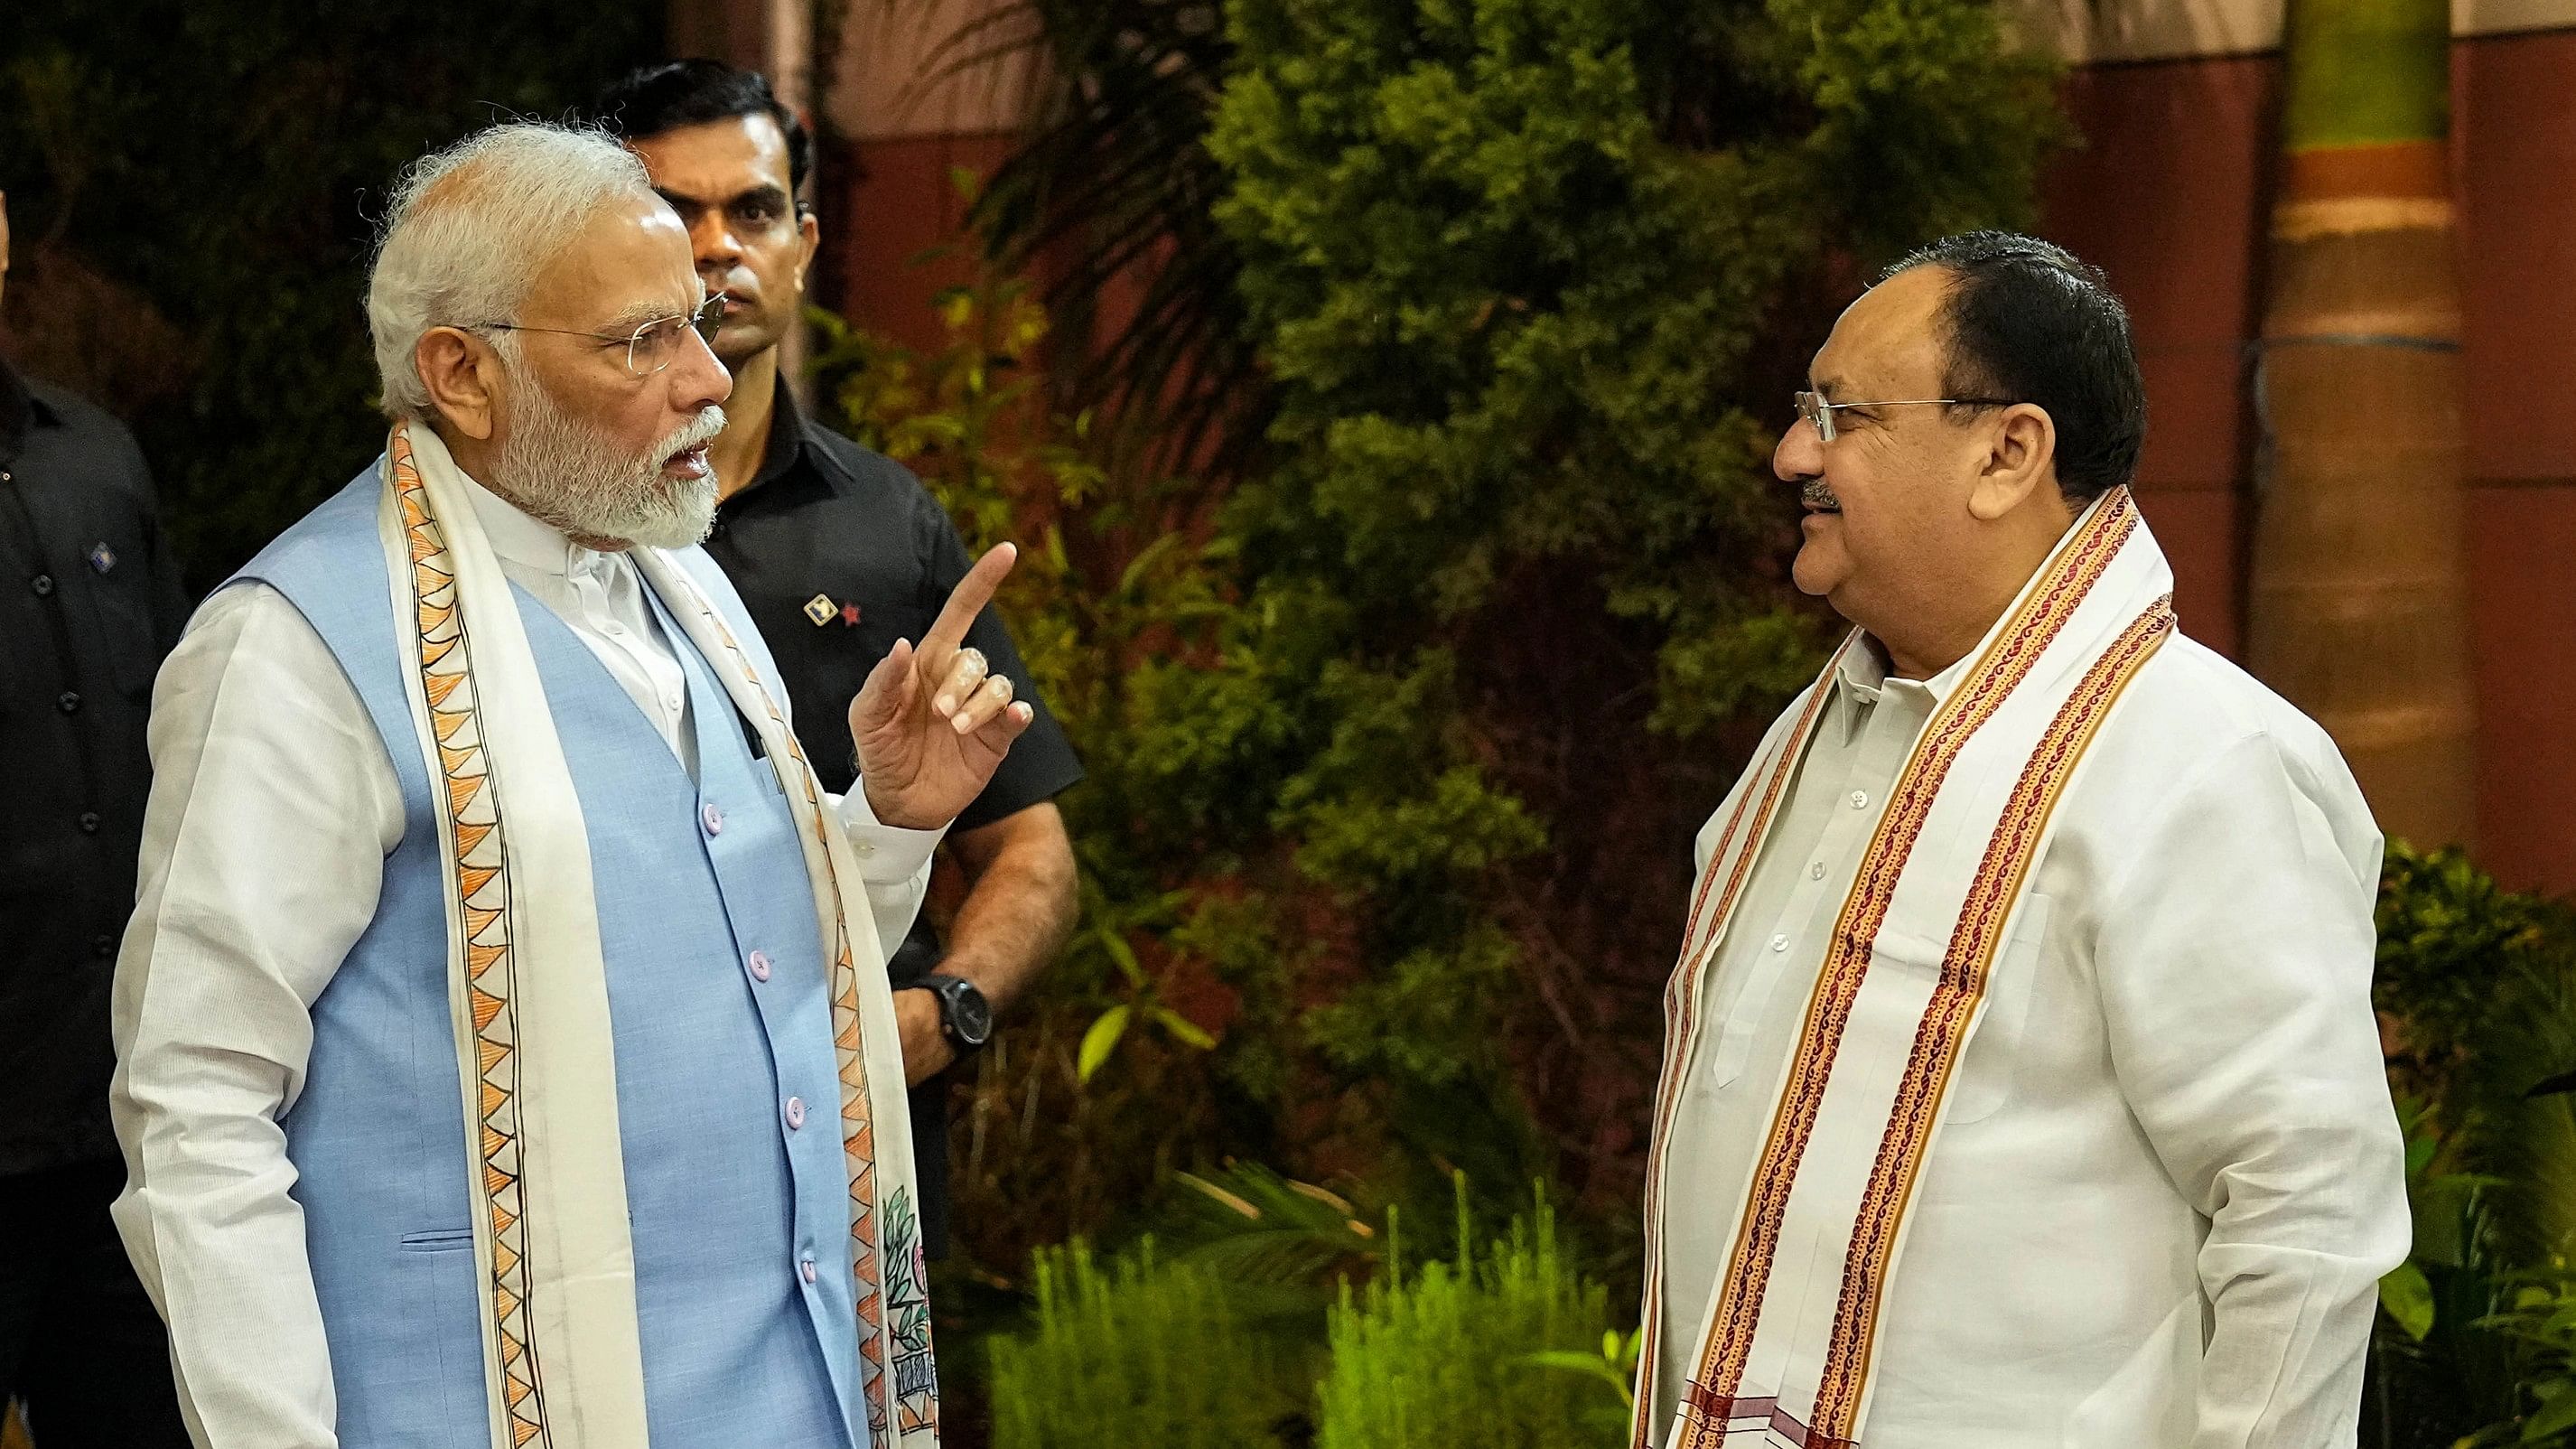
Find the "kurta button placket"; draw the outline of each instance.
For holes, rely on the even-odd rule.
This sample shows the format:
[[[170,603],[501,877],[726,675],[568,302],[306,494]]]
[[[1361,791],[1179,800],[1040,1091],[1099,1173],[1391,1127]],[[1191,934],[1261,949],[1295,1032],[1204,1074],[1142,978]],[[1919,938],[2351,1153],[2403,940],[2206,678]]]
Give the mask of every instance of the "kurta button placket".
[[[748,955],[747,963],[750,974],[757,982],[767,982],[771,976],[771,962],[765,951],[755,950]]]
[[[806,1108],[800,1097],[791,1096],[785,1104],[784,1114],[787,1125],[791,1131],[801,1130],[806,1120]]]
[[[712,836],[721,834],[723,826],[723,815],[716,803],[708,802],[702,806],[701,818],[703,826],[707,834]]]

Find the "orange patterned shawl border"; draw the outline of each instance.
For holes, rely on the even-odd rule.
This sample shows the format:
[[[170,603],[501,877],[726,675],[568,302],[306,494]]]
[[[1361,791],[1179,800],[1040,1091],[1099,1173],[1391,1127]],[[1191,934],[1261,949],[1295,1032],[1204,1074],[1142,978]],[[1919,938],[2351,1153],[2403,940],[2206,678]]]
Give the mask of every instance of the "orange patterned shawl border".
[[[521,1169],[515,966],[502,824],[482,742],[484,735],[447,542],[428,505],[406,430],[397,426],[389,444],[390,473],[411,566],[420,676],[442,767],[442,843],[451,853],[457,902],[464,925],[467,999],[478,1046],[479,1090],[476,1197],[491,1223],[490,1298],[506,1418],[513,1446],[553,1442],[543,1411],[542,1379],[527,1316],[528,1274]]]

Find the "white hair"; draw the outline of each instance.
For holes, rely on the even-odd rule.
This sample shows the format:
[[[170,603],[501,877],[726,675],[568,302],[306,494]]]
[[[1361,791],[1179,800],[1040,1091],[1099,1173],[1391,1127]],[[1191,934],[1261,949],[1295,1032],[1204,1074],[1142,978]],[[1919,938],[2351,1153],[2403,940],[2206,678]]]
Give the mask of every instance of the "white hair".
[[[383,410],[392,418],[430,419],[431,400],[414,358],[418,340],[431,328],[508,321],[516,314],[535,278],[604,206],[635,196],[653,195],[643,162],[604,132],[535,122],[517,122],[490,127],[409,166],[397,180],[373,262],[366,309],[380,376]]]

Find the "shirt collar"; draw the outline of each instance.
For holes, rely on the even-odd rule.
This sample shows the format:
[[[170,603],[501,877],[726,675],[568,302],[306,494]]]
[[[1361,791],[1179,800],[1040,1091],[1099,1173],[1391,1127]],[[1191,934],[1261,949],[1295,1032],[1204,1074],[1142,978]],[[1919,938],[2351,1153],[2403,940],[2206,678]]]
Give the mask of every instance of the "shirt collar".
[[[560,530],[536,518],[459,470],[459,476],[465,477],[469,501],[496,555],[506,562],[548,575],[567,576],[588,574],[608,564],[609,556],[574,543]]]
[[[23,378],[4,361],[0,361],[0,460],[14,459],[23,449],[26,436],[36,424],[57,425],[60,421],[52,409],[27,386]]]
[[[1891,692],[1918,703],[1927,716],[1955,691],[1977,655],[1975,650],[1923,681],[1891,678],[1886,653],[1877,640],[1864,633],[1839,655],[1834,668],[1834,691],[1841,702],[1846,738],[1865,720],[1867,711]]]
[[[804,420],[793,393],[782,374],[776,381],[769,425],[761,464],[752,481],[741,493],[747,493],[763,486],[794,469],[802,459],[806,445]]]

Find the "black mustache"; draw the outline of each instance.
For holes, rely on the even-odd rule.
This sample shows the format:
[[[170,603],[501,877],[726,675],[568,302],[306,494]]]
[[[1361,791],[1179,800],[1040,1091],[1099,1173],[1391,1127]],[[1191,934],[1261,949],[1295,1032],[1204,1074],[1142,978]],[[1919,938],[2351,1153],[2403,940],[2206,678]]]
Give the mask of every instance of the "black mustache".
[[[1800,480],[1802,504],[1820,508],[1839,510],[1840,506],[1838,498],[1820,476],[1811,475]]]

